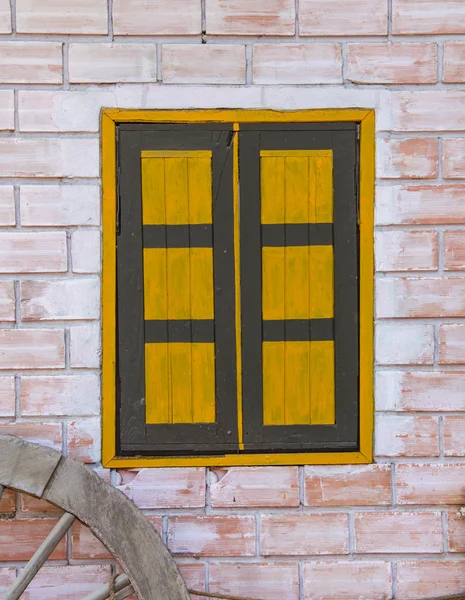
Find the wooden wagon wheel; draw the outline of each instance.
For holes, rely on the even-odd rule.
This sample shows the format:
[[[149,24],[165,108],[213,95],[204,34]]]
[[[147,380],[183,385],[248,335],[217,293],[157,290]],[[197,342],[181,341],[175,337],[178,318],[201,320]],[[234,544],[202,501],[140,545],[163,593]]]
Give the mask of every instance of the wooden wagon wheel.
[[[105,587],[86,597],[85,600],[104,600],[109,597],[121,600],[135,591],[141,600],[189,600],[187,589],[174,561],[157,532],[139,509],[119,491],[102,481],[90,468],[76,460],[62,456],[59,452],[34,444],[28,443],[16,436],[0,435],[0,493],[6,487],[44,499],[63,509],[65,513],[8,590],[4,593],[3,600],[14,600],[18,599],[71,526],[76,518],[88,526],[119,562],[126,574],[120,575]]]

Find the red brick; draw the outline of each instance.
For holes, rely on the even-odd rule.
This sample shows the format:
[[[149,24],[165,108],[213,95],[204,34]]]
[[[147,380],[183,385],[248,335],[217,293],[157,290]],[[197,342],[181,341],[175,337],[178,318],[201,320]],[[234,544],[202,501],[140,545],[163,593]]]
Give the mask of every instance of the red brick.
[[[113,27],[115,35],[193,35],[201,33],[201,6],[197,0],[170,0],[169,4],[164,0],[118,0],[113,0]]]
[[[465,324],[443,324],[439,326],[439,364],[465,364]]]
[[[447,518],[448,547],[450,552],[458,552],[462,553],[465,552],[465,518],[455,510],[448,513]]]
[[[22,415],[33,416],[83,416],[98,415],[100,411],[100,381],[98,376],[94,374],[83,374],[81,375],[26,377],[22,377],[20,384],[20,411]]]
[[[246,61],[244,45],[196,44],[169,44],[163,46],[162,62],[163,82],[168,83],[235,84],[244,84],[246,80]]]
[[[218,564],[212,563],[210,567],[210,593],[217,593],[236,596],[256,597],[265,600],[298,600],[299,593],[298,564],[285,563],[267,563],[255,564],[251,563],[235,564],[222,563]]]
[[[465,464],[427,464],[421,465],[409,464],[396,465],[397,504],[428,504],[432,505],[439,504],[463,504],[465,500],[464,482],[465,474]]]
[[[391,567],[389,562],[373,561],[339,561],[324,562],[322,561],[303,563],[303,570],[304,600],[325,600],[331,598],[336,598],[342,600],[352,600],[356,598],[369,598],[380,600],[392,597],[392,584]]]
[[[395,179],[399,178],[410,179],[436,179],[438,172],[438,143],[437,139],[429,138],[408,138],[404,139],[390,138],[384,138],[377,141],[377,162],[378,176],[385,179]]]
[[[52,448],[61,452],[62,448],[62,429],[60,423],[43,423],[19,421],[13,423],[0,423],[0,434],[13,435],[23,438],[29,442]]]
[[[380,414],[376,417],[375,428],[375,452],[376,456],[398,457],[439,456],[439,430],[438,417],[420,416],[407,416]]]
[[[11,83],[26,84],[30,83],[53,84],[61,84],[63,79],[62,70],[62,44],[53,42],[10,42],[0,42],[0,83]]]
[[[234,2],[225,2],[221,0],[206,0],[206,29],[208,34],[227,35],[265,35],[290,36],[295,34],[295,12],[293,0],[269,0],[265,3],[261,0],[234,0]]]
[[[124,470],[119,471],[120,481],[118,488],[124,493],[140,508],[144,509],[167,508],[200,508],[205,506],[205,468],[171,468],[167,469],[159,468]]]
[[[444,447],[444,456],[465,456],[465,417],[453,416],[444,417],[443,425]]]
[[[348,465],[334,466],[305,466],[305,505],[316,506],[382,505],[391,503],[391,472],[389,465]]]
[[[465,91],[457,90],[442,90],[420,91],[414,91],[405,91],[393,92],[391,96],[391,112],[392,120],[391,127],[393,131],[465,131]]]
[[[42,369],[65,368],[65,363],[64,333],[62,330],[32,329],[5,329],[0,331],[0,369]]]
[[[103,585],[108,584],[111,578],[111,569],[110,565],[75,565],[71,566],[55,566],[43,567],[35,577],[22,597],[22,600],[49,600],[52,598],[56,600],[79,600],[88,594],[95,593],[96,590]]]
[[[385,35],[387,31],[387,3],[383,0],[332,0],[326,3],[319,0],[300,0],[299,7],[300,34],[304,36],[346,36],[369,35]]]
[[[66,232],[54,233],[12,233],[2,232],[0,236],[0,273],[42,273],[65,272],[67,267]]]
[[[438,267],[438,236],[437,232],[431,231],[423,231],[415,230],[413,231],[379,231],[375,233],[376,253],[376,270],[381,272],[398,271],[435,271]]]
[[[428,35],[439,34],[444,34],[465,33],[465,8],[461,0],[441,0],[440,4],[432,0],[393,0],[393,34],[424,34]]]
[[[16,222],[15,211],[14,191],[13,186],[0,186],[0,226],[14,226]]]
[[[188,588],[197,591],[205,591],[205,563],[179,563],[178,567],[185,582]],[[191,600],[207,600],[204,596],[191,595]]]
[[[13,582],[16,577],[16,568],[0,568],[0,592],[4,592]]]
[[[72,8],[65,3],[51,3],[46,0],[17,0],[16,7],[16,28],[19,33],[55,34],[106,34],[108,30],[107,4],[105,0],[81,0],[73,3]]]
[[[15,417],[15,377],[0,377],[0,417]]]
[[[397,563],[397,598],[400,600],[412,600],[432,595],[436,596],[442,595],[462,594],[465,587],[465,561],[409,561]]]
[[[44,500],[33,497],[26,494],[19,494],[20,504],[20,508],[21,512],[28,513],[28,515],[34,514],[38,514],[50,516],[59,516],[64,512],[56,506]]]
[[[379,322],[376,326],[375,332],[376,364],[381,365],[410,365],[417,364],[424,365],[433,364],[434,338],[433,326],[429,324],[405,322],[400,321],[396,322]]]
[[[444,231],[444,270],[465,270],[465,231]]]
[[[465,43],[458,41],[446,41],[444,44],[444,54],[443,77],[443,81],[447,83],[461,83],[465,82]],[[462,19],[465,18],[465,11],[464,9]]]
[[[416,513],[412,512],[400,513],[387,513],[371,512],[371,513],[356,514],[354,523],[355,533],[355,552],[360,553],[431,553],[442,552],[443,547],[441,517],[440,513]]]
[[[465,372],[459,372],[421,371],[417,372],[399,371],[379,371],[376,376],[376,404],[377,410],[396,411],[465,411]]]
[[[254,44],[253,49],[253,79],[255,84],[329,84],[342,82],[342,53],[340,44],[321,43],[303,44],[283,44]]]
[[[94,535],[89,528],[79,522],[75,522],[72,527],[72,559],[111,559],[112,555],[98,539]]]
[[[443,153],[442,157],[443,175],[445,179],[465,179],[465,138],[447,138],[443,140]]]
[[[425,318],[436,317],[465,317],[465,278],[450,278],[385,278],[377,282],[377,314],[378,318],[413,317]]]
[[[348,519],[347,514],[289,514],[276,514],[262,515],[260,522],[260,553],[265,556],[305,555],[310,554],[347,554],[349,550]]]
[[[417,185],[415,186],[395,186],[378,188],[377,199],[376,220],[378,225],[405,224],[462,224],[465,220],[465,204],[462,200],[465,193],[465,185]]]
[[[11,24],[11,13],[10,4],[9,0],[0,0],[0,33],[5,34],[11,33],[12,29]]]
[[[348,60],[347,79],[353,82],[371,84],[379,83],[394,84],[402,84],[437,83],[437,45],[433,43],[389,43],[366,43],[348,44]]]
[[[173,554],[208,556],[255,556],[255,518],[251,516],[175,516],[169,518],[168,541],[168,546]]]
[[[16,495],[14,491],[9,489],[4,489],[0,501],[0,515],[13,515],[16,511]]]
[[[56,524],[57,520],[45,519],[29,519],[13,520],[0,520],[0,561],[20,561],[29,560]],[[50,556],[50,560],[62,560],[66,559],[66,538],[61,540],[56,548]]]
[[[88,418],[70,422],[67,425],[67,439],[68,455],[85,463],[96,463],[100,461],[100,456],[101,448],[100,444],[101,432],[101,424],[99,418]]]
[[[0,283],[0,321],[7,322],[15,322],[15,302],[14,281],[4,281]]]
[[[14,120],[14,94],[13,90],[0,90],[0,130],[5,131],[13,131],[15,127]],[[2,220],[2,211],[5,209],[2,206],[2,200],[0,196],[0,224]]]
[[[238,467],[236,468],[214,470],[211,475],[212,480],[210,485],[211,503],[213,507],[266,507],[299,506],[299,492],[298,467]]]

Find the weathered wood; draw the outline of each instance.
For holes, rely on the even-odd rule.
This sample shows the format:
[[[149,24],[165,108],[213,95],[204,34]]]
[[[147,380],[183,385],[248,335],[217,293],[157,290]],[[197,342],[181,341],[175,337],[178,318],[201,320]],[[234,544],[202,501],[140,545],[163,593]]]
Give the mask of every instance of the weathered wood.
[[[133,590],[129,579],[126,574],[121,574],[114,580],[113,591],[116,592],[123,592],[120,594],[115,594],[115,600],[121,600],[127,597],[133,593]],[[108,585],[103,586],[94,592],[82,598],[81,600],[106,600],[110,596],[111,590],[111,584],[106,584]]]
[[[40,497],[58,464],[62,456],[56,451],[25,442],[18,437],[0,434],[0,482],[3,486],[13,488]]]
[[[5,593],[3,600],[18,600],[29,584],[52,553],[65,534],[70,528],[75,520],[75,516],[69,513],[65,513],[32,557],[16,579]]]
[[[190,600],[183,580],[175,563],[153,526],[138,508],[120,492],[103,481],[87,466],[73,459],[63,457],[59,452],[28,443],[14,436],[0,435],[0,485],[13,488],[43,498],[70,513],[86,524],[121,564],[140,600]]]

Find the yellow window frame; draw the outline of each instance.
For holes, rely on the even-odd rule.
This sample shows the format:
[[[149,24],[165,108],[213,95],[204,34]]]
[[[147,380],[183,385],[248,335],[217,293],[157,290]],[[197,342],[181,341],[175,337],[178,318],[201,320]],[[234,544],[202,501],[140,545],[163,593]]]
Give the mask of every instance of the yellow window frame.
[[[125,468],[195,466],[355,464],[371,464],[373,457],[374,400],[373,395],[374,363],[373,359],[374,287],[374,192],[375,170],[375,114],[373,109],[350,108],[289,111],[257,110],[145,110],[103,109],[101,116],[103,263],[102,286],[102,465],[108,468]],[[218,122],[249,123],[284,122],[321,123],[338,121],[360,123],[359,227],[360,233],[360,363],[359,407],[360,450],[356,452],[274,453],[195,457],[118,457],[116,450],[116,213],[117,208],[116,137],[116,125],[123,122],[146,123],[199,123]],[[238,164],[236,151],[235,164],[235,210],[237,202]],[[238,376],[240,376],[240,363],[238,363]],[[237,310],[236,320],[241,317]]]

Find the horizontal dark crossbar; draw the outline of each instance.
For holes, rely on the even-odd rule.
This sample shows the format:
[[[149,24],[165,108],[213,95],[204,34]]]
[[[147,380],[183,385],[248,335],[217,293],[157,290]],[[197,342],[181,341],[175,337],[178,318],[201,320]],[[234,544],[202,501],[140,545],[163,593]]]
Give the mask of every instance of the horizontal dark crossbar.
[[[189,342],[212,343],[215,341],[214,336],[214,320],[145,320],[145,343]]]
[[[166,248],[212,247],[213,243],[213,238],[212,225],[208,224],[196,224],[192,225],[143,225],[143,244],[144,248]]]
[[[262,331],[263,341],[267,342],[276,341],[328,341],[334,339],[334,323],[332,318],[326,319],[294,320],[264,320],[262,323]]]
[[[297,246],[320,245],[333,245],[333,223],[291,223],[289,224],[261,224],[261,230],[262,246]]]

